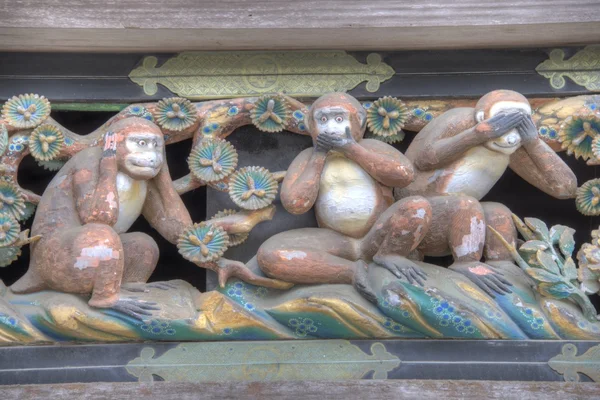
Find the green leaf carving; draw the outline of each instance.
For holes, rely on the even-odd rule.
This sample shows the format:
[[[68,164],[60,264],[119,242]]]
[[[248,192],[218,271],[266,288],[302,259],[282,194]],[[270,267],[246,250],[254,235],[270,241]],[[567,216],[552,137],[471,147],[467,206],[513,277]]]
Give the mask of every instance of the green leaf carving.
[[[536,235],[538,240],[543,240],[550,243],[550,236],[549,231],[546,224],[542,221],[536,218],[525,218],[525,223]]]
[[[573,229],[563,225],[558,224],[551,227],[550,231],[549,231],[552,244],[557,244],[561,235],[566,229],[570,230],[574,233]]]
[[[577,271],[575,263],[571,257],[569,257],[565,262],[563,266],[563,274],[569,281],[577,279]]]
[[[527,268],[525,272],[535,280],[539,282],[553,283],[557,283],[562,281],[561,277],[539,268]]]
[[[530,252],[536,253],[539,250],[543,250],[541,251],[548,249],[548,244],[542,241],[538,240],[530,240],[523,244],[519,249],[519,251],[525,252],[529,253]]]
[[[574,233],[575,231],[570,228],[564,230],[559,239],[559,247],[561,252],[566,258],[571,257],[575,248]]]
[[[525,224],[519,217],[514,214],[512,214],[512,218],[515,225],[517,229],[523,238],[527,241],[536,239],[534,234]]]
[[[555,284],[543,283],[539,284],[542,291],[554,298],[559,299],[564,299],[569,297],[573,293],[574,289],[572,285],[569,285],[563,282],[560,282]]]
[[[561,273],[559,268],[556,262],[554,257],[550,254],[541,250],[537,250],[536,257],[541,267],[555,275],[560,275]]]

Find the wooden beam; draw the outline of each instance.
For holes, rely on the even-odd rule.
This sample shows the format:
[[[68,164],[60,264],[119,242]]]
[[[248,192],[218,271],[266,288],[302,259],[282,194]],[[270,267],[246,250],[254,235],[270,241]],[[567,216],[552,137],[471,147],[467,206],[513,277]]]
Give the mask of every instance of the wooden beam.
[[[0,397],[4,400],[55,399],[109,399],[142,398],[146,400],[176,398],[180,400],[203,399],[283,399],[300,398],[305,400],[329,398],[384,400],[405,398],[426,400],[447,399],[498,399],[517,398],[523,400],[555,399],[597,399],[600,392],[600,384],[590,383],[542,382],[415,380],[398,381],[386,380],[355,380],[350,381],[244,382],[192,383],[170,382],[156,382],[148,384],[134,383],[90,383],[10,386],[0,387]]]
[[[135,52],[177,52],[191,50],[298,49],[322,48],[356,50],[474,48],[577,45],[600,42],[600,3],[596,0],[528,0],[524,1],[470,0],[408,0],[396,1],[374,0],[349,1],[339,0],[290,2],[286,0],[256,1],[229,0],[209,1],[185,0],[114,0],[92,1],[70,0],[46,0],[33,3],[29,0],[0,0],[0,50],[6,51]]]

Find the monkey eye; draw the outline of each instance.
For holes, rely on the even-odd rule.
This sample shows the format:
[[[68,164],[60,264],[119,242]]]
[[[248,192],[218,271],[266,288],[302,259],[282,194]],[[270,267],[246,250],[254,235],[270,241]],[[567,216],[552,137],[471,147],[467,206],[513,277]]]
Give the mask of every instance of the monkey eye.
[[[327,117],[325,116],[323,116],[320,118],[321,122],[327,122]]]
[[[140,140],[139,142],[138,140],[138,145],[142,147],[146,146],[146,141],[144,140]]]
[[[343,121],[343,117],[339,116],[338,116],[335,118],[336,122],[341,123]]]

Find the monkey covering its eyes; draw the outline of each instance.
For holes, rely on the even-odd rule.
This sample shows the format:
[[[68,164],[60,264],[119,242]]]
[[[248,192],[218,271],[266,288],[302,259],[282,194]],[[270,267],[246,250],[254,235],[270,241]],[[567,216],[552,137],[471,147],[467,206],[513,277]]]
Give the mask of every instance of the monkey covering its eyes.
[[[416,180],[407,187],[397,187],[394,192],[397,199],[418,195],[425,196],[431,203],[433,210],[432,227],[417,249],[421,256],[440,256],[452,254],[455,262],[450,268],[466,275],[490,295],[508,293],[510,284],[499,271],[489,266],[513,269],[512,257],[503,244],[485,228],[490,226],[502,234],[509,243],[516,245],[517,233],[511,217],[511,211],[501,203],[479,202],[490,190],[509,167],[528,182],[551,196],[562,199],[574,197],[577,186],[576,176],[556,153],[538,137],[537,129],[531,118],[531,106],[525,97],[517,92],[506,90],[497,90],[487,94],[478,101],[475,108],[457,108],[449,111],[436,118],[417,134],[405,154],[414,163],[416,170]],[[485,256],[486,264],[481,263],[481,257]]]

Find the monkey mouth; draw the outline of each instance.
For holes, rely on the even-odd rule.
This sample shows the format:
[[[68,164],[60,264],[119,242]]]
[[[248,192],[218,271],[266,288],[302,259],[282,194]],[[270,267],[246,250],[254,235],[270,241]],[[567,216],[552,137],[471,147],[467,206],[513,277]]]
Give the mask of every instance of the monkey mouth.
[[[502,148],[509,149],[518,146],[520,143],[520,141],[518,141],[513,144],[507,144],[503,145],[496,143],[492,143],[496,146]]]
[[[149,160],[142,159],[138,159],[136,160],[132,160],[130,161],[133,166],[141,168],[145,168],[156,169],[156,163]]]

